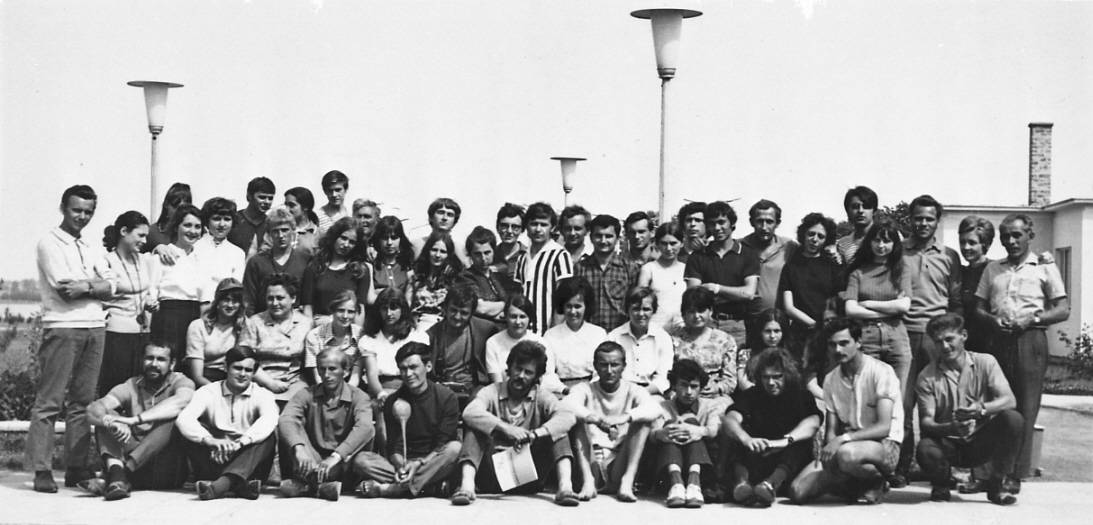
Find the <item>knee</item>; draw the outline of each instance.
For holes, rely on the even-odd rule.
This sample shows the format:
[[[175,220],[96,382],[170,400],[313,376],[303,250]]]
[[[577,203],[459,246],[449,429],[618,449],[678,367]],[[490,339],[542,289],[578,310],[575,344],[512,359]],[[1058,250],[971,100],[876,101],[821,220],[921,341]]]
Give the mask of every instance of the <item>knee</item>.
[[[1016,435],[1021,433],[1025,424],[1025,418],[1020,413],[1013,409],[1009,409],[996,414],[995,417],[1005,433]]]
[[[863,461],[863,456],[856,448],[852,447],[843,446],[835,453],[834,461],[840,471],[847,472],[855,470]]]
[[[452,440],[442,445],[438,451],[439,456],[454,461],[460,454],[463,448],[461,442]]]
[[[927,467],[935,464],[942,458],[943,454],[941,449],[933,438],[924,436],[920,440],[916,449],[916,456],[921,466]]]

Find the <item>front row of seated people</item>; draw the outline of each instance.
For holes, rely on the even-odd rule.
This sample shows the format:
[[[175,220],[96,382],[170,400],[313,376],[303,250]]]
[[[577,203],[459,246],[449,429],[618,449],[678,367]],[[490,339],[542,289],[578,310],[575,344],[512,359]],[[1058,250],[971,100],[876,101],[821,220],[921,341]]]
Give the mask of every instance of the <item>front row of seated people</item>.
[[[192,380],[174,370],[171,348],[155,342],[145,348],[143,373],[117,386],[88,407],[105,467],[103,475],[80,485],[110,501],[128,497],[131,490],[179,488],[187,477],[187,462],[200,500],[225,497],[258,498],[276,453],[282,458],[280,493],[283,497],[310,496],[333,500],[351,490],[364,497],[410,498],[428,495],[450,497],[454,505],[471,505],[479,493],[500,491],[492,456],[503,449],[529,447],[538,478],[514,491],[536,493],[552,482],[556,504],[573,507],[602,493],[613,493],[620,502],[635,502],[634,487],[639,480],[664,482],[669,507],[700,507],[708,494],[724,484],[737,504],[768,507],[780,493],[799,504],[827,495],[875,504],[882,499],[897,461],[904,417],[898,379],[890,366],[861,352],[861,324],[843,317],[829,321],[822,332],[834,366],[823,380],[823,398],[817,401],[805,386],[791,354],[775,347],[753,356],[747,366],[756,385],[740,394],[727,409],[701,394],[710,378],[701,365],[689,359],[676,360],[669,375],[669,390],[662,398],[626,378],[627,354],[619,343],[605,341],[593,351],[594,381],[574,384],[563,399],[539,384],[547,365],[544,345],[534,340],[520,341],[508,352],[506,378],[478,390],[461,411],[457,393],[432,379],[434,350],[415,340],[400,346],[395,356],[402,385],[380,403],[346,380],[352,368],[348,355],[336,348],[326,348],[315,357],[319,381],[280,404],[273,393],[253,381],[258,365],[254,349],[237,345],[225,355],[226,378],[195,389]],[[923,436],[916,454],[932,486],[930,501],[948,501],[951,466],[978,467],[987,474],[987,499],[1003,506],[1017,501],[1001,483],[1018,455],[1023,419],[1016,411],[1014,396],[993,356],[964,350],[965,332],[961,316],[947,313],[931,320],[926,330],[940,351],[916,382]],[[387,437],[383,450],[375,449],[374,409],[381,410]]]

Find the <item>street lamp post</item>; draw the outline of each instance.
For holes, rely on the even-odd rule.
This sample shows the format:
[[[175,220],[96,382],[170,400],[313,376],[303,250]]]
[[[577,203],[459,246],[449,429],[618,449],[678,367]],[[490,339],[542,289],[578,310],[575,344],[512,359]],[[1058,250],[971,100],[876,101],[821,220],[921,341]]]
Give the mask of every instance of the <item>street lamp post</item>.
[[[127,85],[143,88],[146,106],[148,125],[151,136],[150,199],[150,213],[149,217],[153,220],[159,209],[159,200],[161,193],[161,186],[158,174],[158,161],[157,157],[158,141],[158,135],[164,130],[166,107],[168,89],[184,87],[182,84],[168,82],[150,81],[129,81]]]
[[[563,206],[569,206],[569,195],[573,189],[573,177],[575,173],[577,162],[587,160],[586,158],[574,157],[560,157],[551,157],[552,160],[557,160],[560,162],[562,178],[562,183],[564,194]]]
[[[674,78],[678,63],[682,22],[684,18],[700,17],[701,11],[679,8],[654,8],[632,11],[631,15],[636,18],[651,20],[658,75],[662,80],[661,89],[660,154],[658,199],[658,211],[661,221],[667,220],[665,205],[667,186],[667,170],[666,132],[668,89],[670,80]]]

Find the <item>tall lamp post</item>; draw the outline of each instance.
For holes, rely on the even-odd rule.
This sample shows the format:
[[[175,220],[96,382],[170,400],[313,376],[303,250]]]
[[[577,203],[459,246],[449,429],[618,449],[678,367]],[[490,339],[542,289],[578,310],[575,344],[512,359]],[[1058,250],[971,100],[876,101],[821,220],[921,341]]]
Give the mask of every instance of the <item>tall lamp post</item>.
[[[129,81],[127,85],[143,88],[146,106],[148,125],[149,130],[152,136],[151,141],[150,194],[150,219],[153,221],[159,207],[159,200],[161,193],[161,185],[158,174],[158,161],[157,157],[158,141],[158,136],[163,130],[165,123],[167,96],[168,89],[184,87],[182,84],[168,82],[150,81]]]
[[[651,20],[658,75],[661,79],[660,163],[659,170],[658,210],[660,221],[667,220],[665,205],[667,180],[666,129],[668,88],[670,80],[675,76],[678,60],[682,22],[684,18],[696,17],[702,15],[700,11],[689,9],[668,7],[636,10],[631,13],[632,17]]]
[[[569,195],[573,189],[573,179],[576,169],[576,165],[578,161],[583,161],[587,160],[586,158],[572,157],[551,157],[552,160],[557,160],[560,162],[564,195],[563,205],[569,207]]]

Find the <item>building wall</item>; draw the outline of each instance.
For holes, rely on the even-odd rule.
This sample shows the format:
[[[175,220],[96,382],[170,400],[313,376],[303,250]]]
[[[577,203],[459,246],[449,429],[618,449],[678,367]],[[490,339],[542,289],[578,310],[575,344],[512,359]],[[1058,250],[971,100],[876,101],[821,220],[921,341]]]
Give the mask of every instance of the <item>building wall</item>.
[[[1082,283],[1093,283],[1093,263],[1086,265],[1082,261],[1093,261],[1093,243],[1084,241],[1093,231],[1093,207],[1081,205],[1065,208],[1056,212],[1053,242],[1056,248],[1070,247],[1070,269],[1061,268],[1061,270],[1068,271],[1070,280],[1068,293],[1071,305],[1071,314],[1068,320],[1053,326],[1049,334],[1049,340],[1053,339],[1057,340],[1059,332],[1064,332],[1073,338],[1079,333],[1083,322],[1090,323],[1093,319],[1093,294],[1084,294]],[[1066,355],[1070,349],[1056,341],[1051,348],[1053,355]]]

